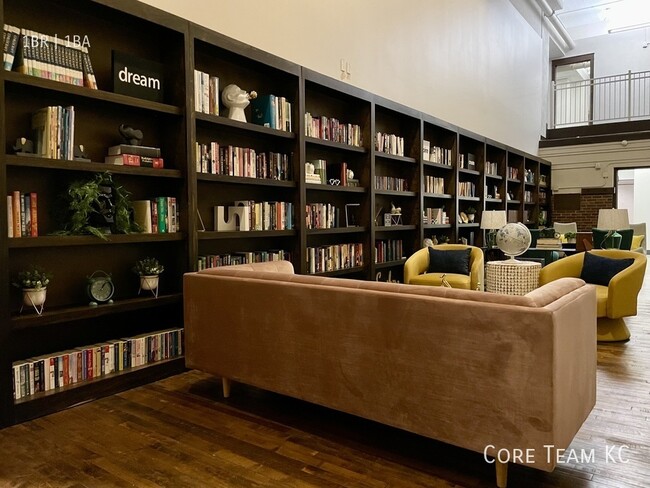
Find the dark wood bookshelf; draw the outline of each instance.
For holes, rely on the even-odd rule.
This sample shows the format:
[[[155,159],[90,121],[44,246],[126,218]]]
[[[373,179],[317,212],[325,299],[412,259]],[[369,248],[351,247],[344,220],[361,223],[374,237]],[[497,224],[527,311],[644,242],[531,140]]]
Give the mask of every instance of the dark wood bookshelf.
[[[444,121],[278,57],[144,4],[123,0],[57,1],[57,9],[50,8],[49,0],[0,0],[2,22],[47,33],[84,30],[92,33],[91,59],[100,91],[14,72],[0,71],[0,137],[6,148],[0,152],[0,187],[7,196],[14,191],[37,192],[39,237],[19,237],[0,240],[0,292],[0,426],[29,419],[180,372],[185,367],[183,358],[159,362],[13,402],[11,373],[12,361],[81,346],[82,334],[91,334],[93,343],[112,340],[113,320],[123,328],[120,338],[152,332],[152,324],[182,327],[182,274],[197,269],[199,257],[281,249],[289,253],[297,273],[308,274],[308,248],[357,242],[362,244],[367,265],[317,274],[345,278],[375,279],[374,270],[402,267],[405,259],[381,263],[371,263],[375,240],[401,240],[405,257],[421,248],[423,239],[436,234],[453,242],[473,237],[477,246],[483,242],[478,223],[457,223],[459,213],[472,204],[479,211],[501,207],[536,221],[543,210],[551,223],[551,166],[547,162]],[[157,196],[175,196],[180,210],[180,232],[155,234],[112,234],[105,241],[93,236],[51,235],[62,226],[54,215],[62,210],[59,198],[72,182],[106,171],[113,173],[115,182],[131,193],[131,200],[150,200]],[[252,106],[245,110],[248,123],[230,119],[222,103],[219,116],[194,111],[194,69],[219,77],[220,88],[235,83],[245,90],[285,97],[291,104],[292,131],[283,131],[251,123]],[[8,154],[16,138],[31,133],[30,114],[49,105],[75,106],[75,144],[84,144],[91,161],[72,161]],[[195,146],[215,141],[222,147],[233,146],[288,155],[290,181],[228,176],[197,172]],[[295,229],[279,231],[215,232],[212,221],[215,206],[231,206],[237,201],[280,201],[293,203]],[[164,72],[165,90],[163,103],[112,93],[111,50],[117,50],[160,63]],[[108,148],[119,143],[118,125],[127,122],[145,132],[144,146],[160,147],[166,168],[160,169],[102,164]],[[55,273],[42,315],[18,315],[18,292],[9,287],[17,272],[33,262]],[[359,204],[359,226],[328,229],[305,229],[306,205],[315,202],[332,204],[343,213],[346,204]],[[360,126],[362,147],[305,136],[305,112]],[[155,256],[165,267],[163,296],[135,296],[133,263],[146,256]],[[122,296],[114,304],[89,307],[84,302],[84,284],[89,274],[98,269],[110,271]],[[356,187],[305,183],[305,162],[326,160],[328,172],[344,161],[360,184]],[[376,131],[404,138],[404,157],[373,149]],[[404,179],[411,191],[374,190],[376,175]],[[420,224],[423,210],[443,206],[452,224]],[[394,205],[411,217],[403,226],[383,226],[383,215]],[[427,176],[442,178],[441,194],[422,192]],[[437,149],[443,163],[423,160],[424,140]],[[474,182],[477,197],[459,196],[460,182]],[[473,154],[474,169],[459,168],[461,154],[467,163]],[[523,184],[526,170],[533,171],[535,183]],[[535,203],[522,203],[526,191],[532,191]],[[507,178],[509,168],[518,169],[519,179]],[[487,161],[496,166],[497,175],[486,173]],[[0,214],[6,215],[7,202],[0,200]],[[8,229],[4,218],[0,230],[6,237]],[[149,325],[135,319],[147,317]]]

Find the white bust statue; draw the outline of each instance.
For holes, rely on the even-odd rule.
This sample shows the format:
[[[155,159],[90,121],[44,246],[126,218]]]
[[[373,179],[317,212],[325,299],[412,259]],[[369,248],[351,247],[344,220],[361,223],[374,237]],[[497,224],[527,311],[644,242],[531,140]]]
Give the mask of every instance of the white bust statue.
[[[222,102],[228,109],[228,118],[246,123],[246,118],[244,110],[249,104],[251,99],[257,98],[257,94],[254,90],[249,93],[243,90],[233,83],[225,87],[222,92]]]

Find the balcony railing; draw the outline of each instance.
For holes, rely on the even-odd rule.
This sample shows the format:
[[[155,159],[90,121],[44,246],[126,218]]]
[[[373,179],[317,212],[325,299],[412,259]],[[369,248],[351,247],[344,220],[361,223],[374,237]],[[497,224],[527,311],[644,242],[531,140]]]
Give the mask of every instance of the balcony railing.
[[[558,128],[612,122],[630,121],[650,118],[650,71],[630,73],[602,77],[579,81],[553,84],[552,128]]]

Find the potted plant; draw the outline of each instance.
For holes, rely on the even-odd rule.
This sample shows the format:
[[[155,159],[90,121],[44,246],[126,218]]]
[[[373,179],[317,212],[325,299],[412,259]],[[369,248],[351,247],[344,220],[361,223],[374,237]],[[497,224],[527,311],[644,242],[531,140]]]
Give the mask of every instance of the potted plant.
[[[575,245],[576,241],[577,234],[573,232],[566,232],[564,235],[564,237],[567,243],[571,243]]]
[[[36,266],[32,266],[27,269],[19,271],[16,279],[12,284],[16,287],[22,289],[23,299],[23,303],[20,311],[22,312],[24,306],[33,307],[38,314],[42,314],[43,309],[46,298],[47,286],[50,282],[52,278],[52,274]]]
[[[471,206],[467,208],[465,212],[468,218],[469,223],[474,222],[475,216],[475,215],[477,212],[476,208],[475,208]]]
[[[159,281],[159,276],[164,270],[164,266],[160,264],[156,258],[150,257],[146,257],[136,262],[133,271],[140,276],[140,290],[150,290],[157,298],[157,293]]]

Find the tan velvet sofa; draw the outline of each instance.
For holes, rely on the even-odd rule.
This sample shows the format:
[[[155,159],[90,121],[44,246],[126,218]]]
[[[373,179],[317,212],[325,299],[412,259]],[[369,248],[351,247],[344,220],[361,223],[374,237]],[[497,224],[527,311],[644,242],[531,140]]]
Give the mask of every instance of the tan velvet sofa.
[[[296,275],[288,261],[209,269],[184,275],[186,365],[222,377],[226,397],[232,380],[312,402],[492,456],[499,454],[502,462],[496,461],[498,486],[505,486],[508,460],[548,471],[555,469],[555,450],[567,448],[596,401],[596,289],[575,278],[559,279],[521,297],[447,288]],[[515,459],[520,451],[528,454]]]

